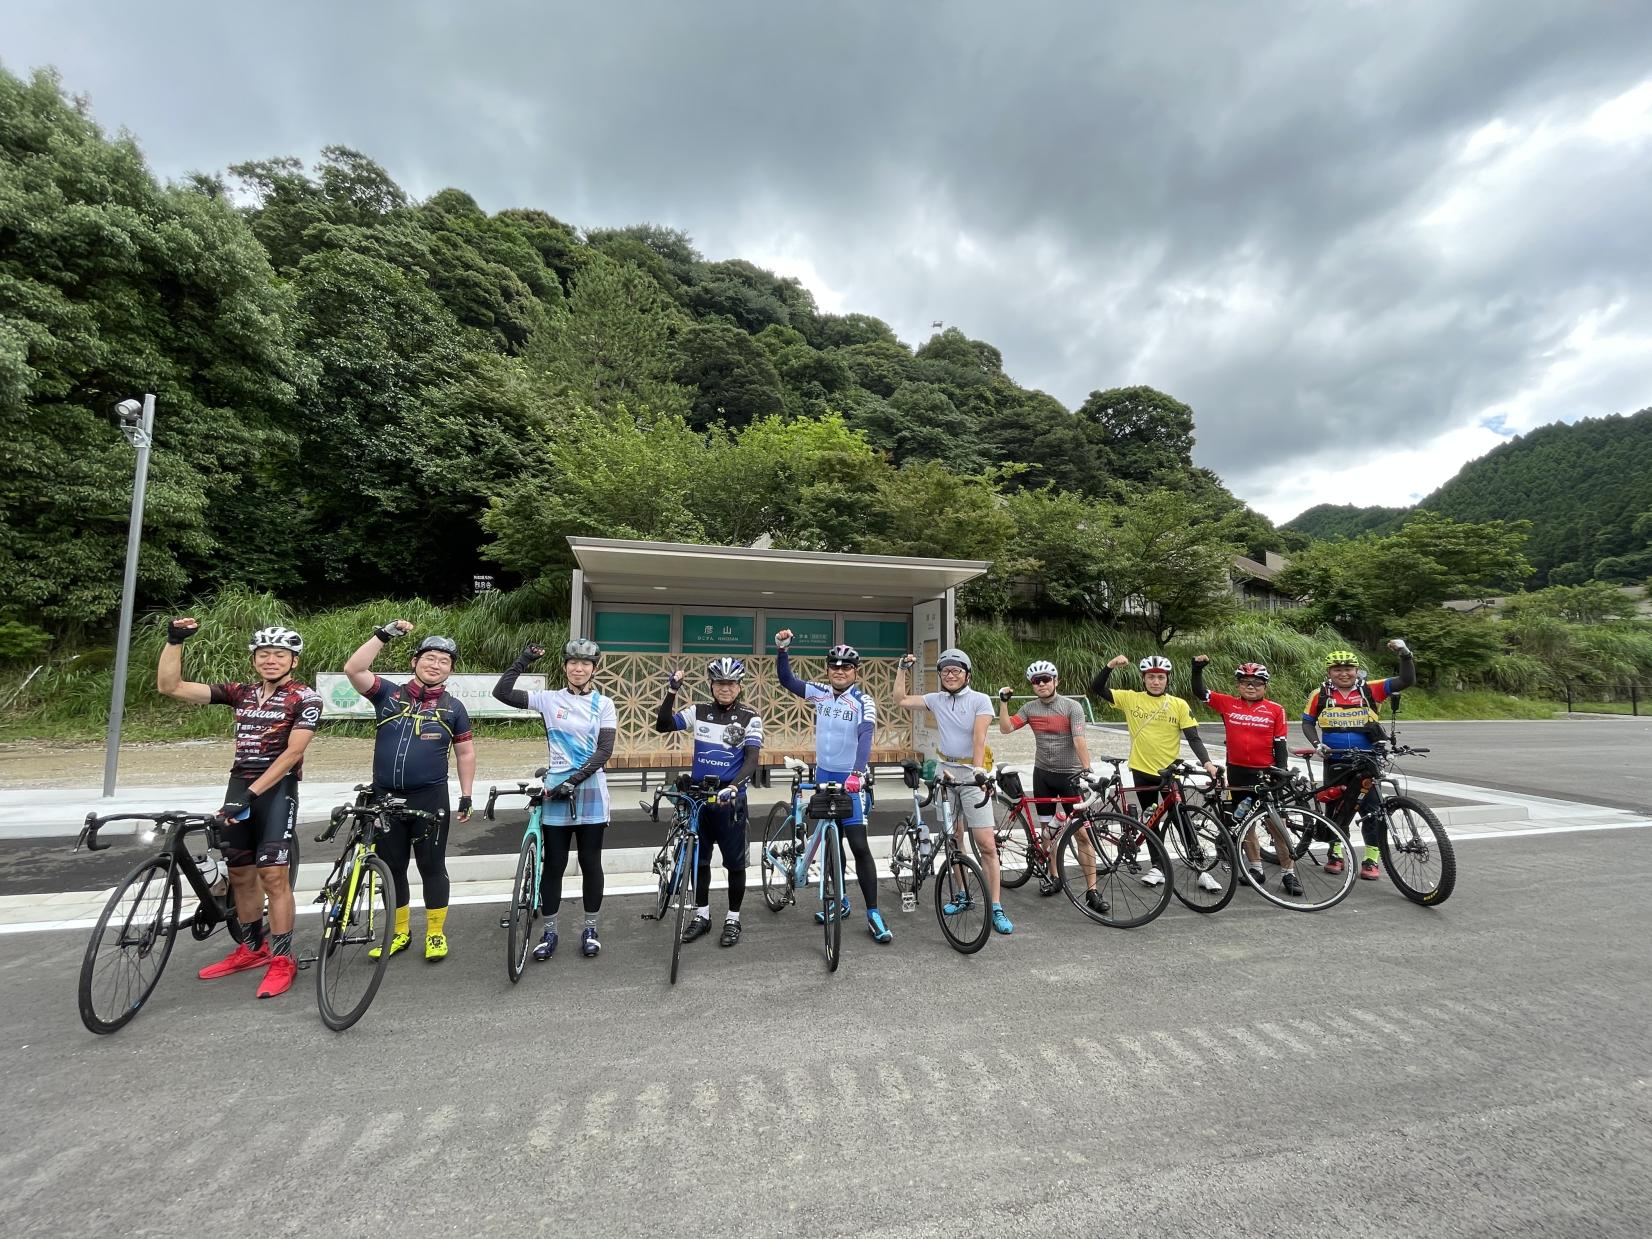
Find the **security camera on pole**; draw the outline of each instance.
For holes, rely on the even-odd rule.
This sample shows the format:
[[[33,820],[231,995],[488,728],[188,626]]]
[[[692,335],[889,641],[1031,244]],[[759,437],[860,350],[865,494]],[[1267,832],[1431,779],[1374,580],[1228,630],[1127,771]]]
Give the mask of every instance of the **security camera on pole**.
[[[112,797],[115,790],[134,604],[139,550],[154,416],[155,396],[147,393],[141,403],[134,399],[123,400],[115,408],[122,435],[136,450],[136,463],[117,643],[117,649],[106,746],[103,798]]]

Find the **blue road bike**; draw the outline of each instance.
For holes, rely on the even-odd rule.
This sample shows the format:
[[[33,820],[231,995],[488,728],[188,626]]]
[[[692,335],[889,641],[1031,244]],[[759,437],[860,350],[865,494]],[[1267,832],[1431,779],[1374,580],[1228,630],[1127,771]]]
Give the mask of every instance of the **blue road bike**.
[[[670,982],[674,985],[677,979],[683,934],[687,926],[689,901],[693,892],[700,853],[699,818],[707,803],[715,800],[720,785],[716,775],[709,775],[697,783],[686,775],[680,775],[674,785],[660,788],[650,800],[639,800],[640,807],[657,821],[662,799],[673,806],[672,820],[665,839],[653,862],[657,885],[653,910],[643,914],[644,919],[664,920],[674,899],[676,904],[675,928],[670,969]]]
[[[484,813],[488,820],[494,820],[497,801],[504,796],[520,795],[527,798],[529,811],[511,892],[511,901],[507,915],[501,918],[499,925],[507,930],[507,974],[513,985],[521,978],[534,935],[535,923],[541,912],[541,879],[544,851],[543,823],[548,797],[543,781],[547,767],[535,771],[533,784],[523,781],[513,790],[490,786]],[[573,799],[556,801],[567,805],[571,821],[575,811]]]
[[[811,766],[790,756],[783,761],[793,778],[789,801],[771,806],[760,857],[765,904],[775,913],[794,903],[800,860],[820,858],[816,883],[821,905],[815,919],[822,926],[828,970],[835,972],[840,962],[845,880],[841,823],[853,815],[853,799],[840,782],[816,783]]]

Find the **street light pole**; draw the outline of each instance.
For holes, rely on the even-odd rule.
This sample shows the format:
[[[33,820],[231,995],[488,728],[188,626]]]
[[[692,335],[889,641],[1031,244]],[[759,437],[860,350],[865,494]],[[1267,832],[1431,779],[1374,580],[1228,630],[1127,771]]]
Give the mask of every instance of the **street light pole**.
[[[134,605],[138,562],[155,407],[155,395],[146,393],[141,404],[129,398],[116,406],[122,433],[137,451],[113,684],[106,747],[103,798],[111,798],[115,791]]]

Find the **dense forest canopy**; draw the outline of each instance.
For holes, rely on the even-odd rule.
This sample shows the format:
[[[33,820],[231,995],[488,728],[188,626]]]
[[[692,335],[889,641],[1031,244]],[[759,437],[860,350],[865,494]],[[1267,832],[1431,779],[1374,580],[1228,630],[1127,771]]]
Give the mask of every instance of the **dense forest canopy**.
[[[1106,615],[1115,597],[1175,599],[1151,621],[1170,631],[1218,608],[1225,580],[1194,589],[1161,580],[1281,546],[1279,533],[1192,461],[1194,410],[1153,387],[1099,387],[1076,410],[1007,376],[999,349],[950,327],[913,349],[875,317],[823,313],[805,287],[741,260],[710,261],[679,231],[654,225],[583,230],[535,208],[487,212],[458,188],[416,202],[367,154],[330,145],[312,167],[291,156],[250,161],[174,184],[158,184],[130,135],[109,139],[49,72],[25,80],[0,70],[0,398],[13,457],[0,485],[0,620],[62,633],[103,631],[117,605],[133,461],[109,414],[118,398],[153,390],[159,409],[139,585],[146,606],[233,586],[321,606],[389,593],[455,597],[479,568],[555,590],[567,532],[744,543],[766,533],[780,546],[993,558],[1002,566],[969,600],[980,614],[1016,606],[1015,573],[1044,580],[1032,605],[1085,616]],[[1197,533],[1171,569],[1139,524],[1145,495],[1158,515]]]

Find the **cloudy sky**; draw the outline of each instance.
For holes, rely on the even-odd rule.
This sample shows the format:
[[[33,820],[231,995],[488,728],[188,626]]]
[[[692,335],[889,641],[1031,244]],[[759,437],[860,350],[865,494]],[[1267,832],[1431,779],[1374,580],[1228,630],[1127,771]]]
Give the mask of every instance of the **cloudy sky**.
[[[1148,382],[1194,406],[1200,461],[1275,520],[1320,501],[1410,503],[1506,436],[1554,420],[1640,409],[1652,403],[1652,10],[1646,0],[1461,0],[1128,4],[1081,0],[612,0],[608,3],[79,3],[8,5],[0,58],[13,71],[54,64],[107,129],[130,128],[162,176],[342,143],[372,154],[416,197],[457,185],[490,209],[534,205],[582,227],[654,222],[685,229],[709,257],[743,257],[803,280],[826,309],[873,313],[919,344],[937,319],[998,346],[1013,377],[1075,406],[1093,389]]]

